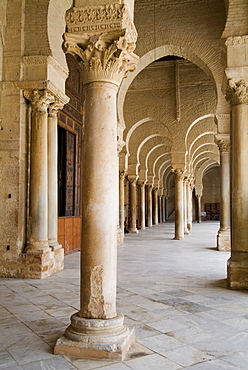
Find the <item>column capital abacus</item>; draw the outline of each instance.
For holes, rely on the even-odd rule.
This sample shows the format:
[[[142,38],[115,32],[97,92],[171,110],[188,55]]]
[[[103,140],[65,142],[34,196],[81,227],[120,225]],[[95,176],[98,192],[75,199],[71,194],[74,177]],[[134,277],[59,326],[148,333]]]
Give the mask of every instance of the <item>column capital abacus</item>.
[[[217,144],[220,152],[230,152],[230,135],[225,135],[217,134],[214,139],[216,144]]]
[[[48,106],[52,103],[54,103],[55,99],[54,95],[49,92],[46,90],[35,90],[31,91],[25,91],[24,94],[25,98],[29,100],[31,103],[33,110],[43,113],[47,113]]]
[[[127,71],[133,71],[136,67],[139,58],[133,52],[136,45],[137,33],[135,27],[130,18],[125,4],[113,4],[111,5],[76,7],[69,9],[66,14],[67,31],[64,35],[64,48],[65,52],[78,56],[82,67],[84,84],[95,81],[110,82],[119,86]]]
[[[227,101],[231,103],[232,106],[240,104],[248,104],[248,81],[247,81],[243,79],[238,80],[234,79],[229,79],[226,94],[225,96]]]

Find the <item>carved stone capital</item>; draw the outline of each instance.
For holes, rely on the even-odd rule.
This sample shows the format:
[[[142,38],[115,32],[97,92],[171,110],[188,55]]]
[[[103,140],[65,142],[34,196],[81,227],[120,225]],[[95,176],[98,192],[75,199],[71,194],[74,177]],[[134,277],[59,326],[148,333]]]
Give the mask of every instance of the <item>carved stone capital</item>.
[[[216,135],[214,139],[216,144],[218,145],[219,151],[224,153],[225,152],[230,152],[230,136],[228,135],[218,135],[220,134]]]
[[[244,35],[242,36],[236,36],[230,37],[226,39],[225,44],[227,46],[234,46],[248,44],[248,35]]]
[[[48,112],[49,116],[57,116],[58,110],[64,109],[63,108],[64,104],[60,101],[58,99],[54,99],[56,100],[51,104],[50,104],[48,108]]]
[[[126,175],[125,171],[123,171],[119,173],[119,179],[122,181],[124,181]]]
[[[54,103],[55,99],[54,95],[50,93],[46,90],[33,90],[31,93],[30,91],[24,92],[25,99],[26,97],[31,103],[33,111],[35,111],[43,113],[47,113],[47,111],[49,104]]]
[[[119,138],[118,137],[117,144],[117,152],[120,153],[125,145],[125,141],[124,141]]]
[[[226,100],[230,102],[232,104],[230,105],[247,104],[248,102],[248,82],[242,79],[238,81],[237,81],[233,79],[229,79],[228,81],[228,85],[226,93]]]
[[[64,34],[64,49],[66,53],[70,53],[77,56],[81,62],[84,82],[84,84],[95,81],[105,81],[115,83],[118,87],[128,71],[135,70],[138,58],[133,52],[136,45],[137,33],[134,26],[129,17],[126,7],[122,4],[111,4],[113,5],[95,6],[90,6],[79,8],[72,8],[67,11],[66,18],[67,28],[68,32]]]
[[[182,169],[181,169],[175,168],[177,169],[172,169],[172,171],[175,175],[175,179],[178,181],[180,180],[184,180],[185,176],[185,171]]]

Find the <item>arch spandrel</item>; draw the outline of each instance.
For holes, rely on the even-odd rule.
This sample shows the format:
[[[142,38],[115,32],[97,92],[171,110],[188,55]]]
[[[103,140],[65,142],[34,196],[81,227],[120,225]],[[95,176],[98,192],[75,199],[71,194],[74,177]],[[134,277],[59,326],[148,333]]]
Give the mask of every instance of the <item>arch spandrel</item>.
[[[205,143],[213,143],[215,142],[214,139],[215,132],[213,131],[208,131],[204,132],[195,138],[191,143],[188,149],[188,155],[189,161],[193,154],[197,149],[198,147],[199,146]]]

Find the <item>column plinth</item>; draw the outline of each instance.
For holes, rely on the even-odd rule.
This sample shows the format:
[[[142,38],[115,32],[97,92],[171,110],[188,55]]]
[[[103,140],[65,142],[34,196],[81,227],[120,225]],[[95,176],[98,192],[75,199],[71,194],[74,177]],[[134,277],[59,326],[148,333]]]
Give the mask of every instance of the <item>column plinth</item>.
[[[124,318],[122,314],[119,314],[114,318],[108,320],[90,319],[82,318],[76,312],[71,319],[71,325],[66,330],[64,336],[58,340],[55,349],[55,354],[63,354],[66,352],[68,356],[97,358],[116,359],[124,360],[125,357],[131,344],[135,338],[135,334],[134,329],[129,329],[124,323]]]
[[[129,330],[123,323],[123,317],[116,312],[117,240],[118,210],[118,177],[116,96],[119,86],[127,71],[134,70],[138,59],[133,52],[137,35],[136,31],[124,4],[113,4],[113,6],[105,5],[72,8],[68,10],[66,16],[67,32],[64,36],[64,50],[78,57],[83,75],[85,102],[83,164],[82,195],[82,220],[81,263],[80,308],[79,312],[71,317],[71,324],[65,332],[64,336],[57,341],[53,352],[71,356],[101,358],[116,358],[123,359],[134,339],[134,332]],[[101,30],[111,30],[111,32],[97,33],[99,22],[98,14],[101,14]]]

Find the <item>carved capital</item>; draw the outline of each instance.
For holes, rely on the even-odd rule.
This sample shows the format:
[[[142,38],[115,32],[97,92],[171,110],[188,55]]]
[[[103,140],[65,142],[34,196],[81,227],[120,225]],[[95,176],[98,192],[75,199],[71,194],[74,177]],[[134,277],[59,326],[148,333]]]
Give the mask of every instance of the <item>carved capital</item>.
[[[184,180],[185,176],[185,171],[181,169],[172,169],[172,171],[175,175],[175,178],[177,181]]]
[[[132,185],[136,185],[138,178],[138,176],[134,175],[128,175],[128,179],[131,184]]]
[[[120,153],[125,145],[125,141],[124,141],[119,138],[118,137],[117,144],[117,152]]]
[[[32,92],[28,91],[24,93],[25,98],[27,98],[31,103],[33,111],[35,111],[43,113],[47,113],[48,106],[55,101],[55,99],[54,95],[50,93],[46,90],[33,90]]]
[[[126,176],[125,171],[123,171],[119,173],[119,179],[122,181],[124,181],[125,177]]]
[[[60,101],[57,98],[53,103],[49,105],[48,110],[49,117],[50,116],[57,116],[58,110],[64,109],[63,108],[64,104]]]
[[[66,18],[67,28],[68,32],[64,34],[64,48],[66,53],[70,53],[77,56],[81,62],[83,73],[84,83],[96,81],[106,81],[114,83],[118,86],[128,71],[135,70],[138,58],[133,52],[136,45],[137,33],[133,24],[130,19],[125,5],[121,4],[111,4],[113,5],[95,6],[89,6],[81,8],[72,8],[67,11]]]
[[[248,82],[242,79],[238,81],[237,81],[233,79],[229,79],[228,81],[228,85],[226,93],[226,100],[230,102],[232,104],[230,105],[247,104],[248,102]]]
[[[230,152],[230,136],[228,135],[216,135],[215,138],[215,142],[218,146],[220,152],[222,153],[226,152]]]

